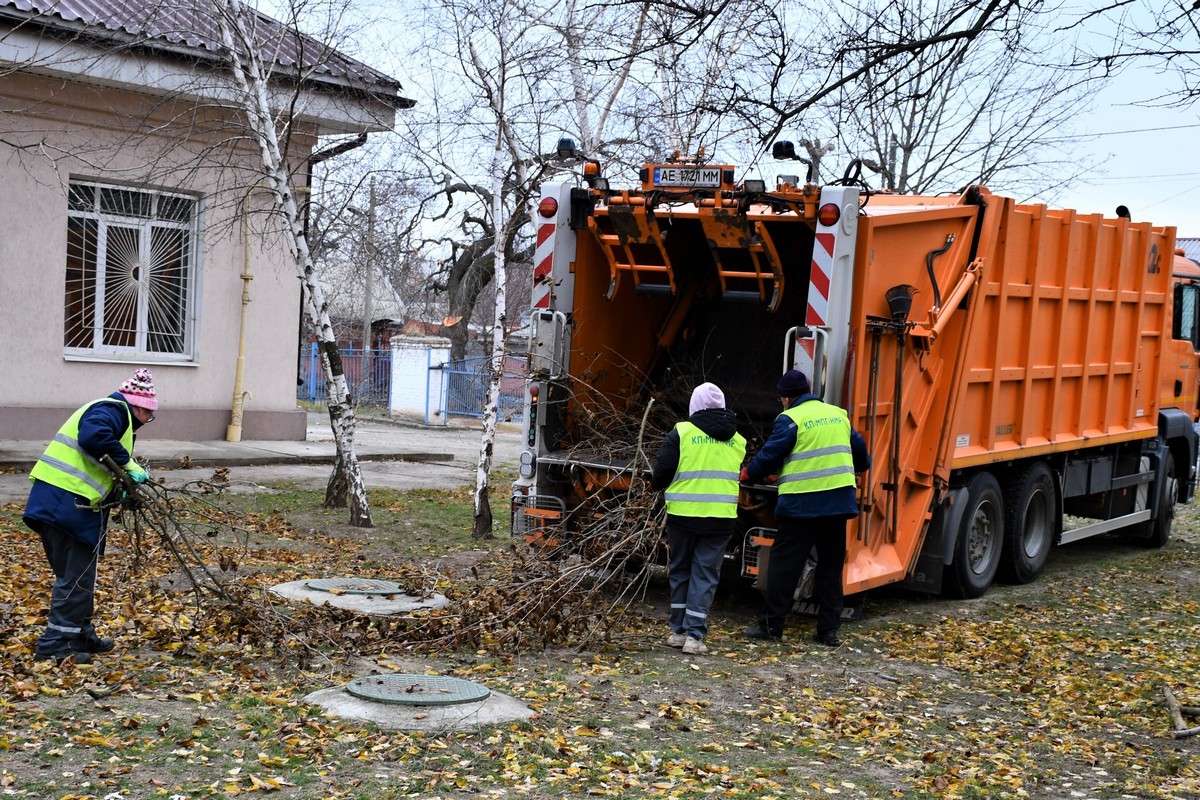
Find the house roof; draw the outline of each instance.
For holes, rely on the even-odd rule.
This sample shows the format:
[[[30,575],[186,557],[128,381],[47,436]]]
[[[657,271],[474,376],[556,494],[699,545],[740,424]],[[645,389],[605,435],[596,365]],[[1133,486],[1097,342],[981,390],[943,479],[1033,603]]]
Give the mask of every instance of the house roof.
[[[1176,242],[1176,246],[1184,250],[1184,256],[1194,261],[1200,262],[1200,238],[1184,237],[1177,237]]]
[[[213,0],[0,0],[0,17],[27,23],[31,21],[45,30],[138,46],[167,53],[188,55],[204,59],[221,59],[223,50],[220,30],[213,13]],[[315,39],[256,10],[247,4],[245,8],[256,16],[256,36],[264,60],[302,76],[305,82],[325,83],[365,92],[398,109],[412,107],[413,101],[400,95],[401,84],[395,79],[337,51]]]

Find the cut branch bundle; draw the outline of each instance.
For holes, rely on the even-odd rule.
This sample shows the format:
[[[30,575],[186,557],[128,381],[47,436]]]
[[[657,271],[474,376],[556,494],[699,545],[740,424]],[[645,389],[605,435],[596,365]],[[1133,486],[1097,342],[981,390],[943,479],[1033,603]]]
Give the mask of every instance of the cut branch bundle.
[[[450,609],[393,616],[369,616],[328,605],[286,604],[238,569],[238,562],[248,556],[228,546],[232,543],[246,551],[252,532],[212,501],[225,488],[218,483],[201,481],[173,488],[155,483],[136,485],[122,471],[118,477],[125,491],[119,520],[130,537],[129,554],[133,568],[181,571],[185,588],[194,589],[191,621],[168,632],[174,646],[189,650],[236,647],[277,659],[281,664],[305,668],[315,659],[345,658],[399,650],[435,652],[451,649],[480,649],[500,655],[608,640],[628,622],[630,605],[642,595],[660,551],[662,507],[642,482],[593,506],[588,522],[570,550],[551,555],[520,540],[489,558],[485,575],[450,576],[415,564],[393,565],[389,577],[399,582],[404,593],[418,598],[442,591],[451,601]],[[153,593],[166,587],[154,580],[148,586]]]

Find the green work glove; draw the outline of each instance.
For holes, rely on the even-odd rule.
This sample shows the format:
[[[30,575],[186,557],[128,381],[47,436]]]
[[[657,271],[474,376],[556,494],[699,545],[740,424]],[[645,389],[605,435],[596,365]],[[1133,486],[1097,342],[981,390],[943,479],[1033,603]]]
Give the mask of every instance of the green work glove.
[[[149,472],[131,459],[123,468],[129,475],[136,484],[143,484],[149,480]]]
[[[121,488],[119,502],[122,507],[127,510],[136,510],[142,507],[141,501],[136,492],[131,493]]]

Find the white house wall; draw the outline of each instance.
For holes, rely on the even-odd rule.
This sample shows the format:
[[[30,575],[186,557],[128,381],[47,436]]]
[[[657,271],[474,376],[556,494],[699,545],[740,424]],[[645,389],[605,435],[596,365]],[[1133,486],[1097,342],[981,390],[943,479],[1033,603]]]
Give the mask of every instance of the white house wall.
[[[110,88],[90,87],[26,75],[8,74],[0,101],[0,139],[27,147],[21,151],[0,142],[0,216],[8,228],[0,239],[0,328],[8,345],[0,350],[0,439],[48,439],[71,411],[83,403],[114,391],[140,365],[152,369],[160,401],[158,421],[142,430],[149,437],[190,440],[223,439],[229,423],[239,339],[244,251],[239,206],[228,189],[246,180],[213,165],[194,170],[197,151],[222,139],[222,132],[188,139],[187,130],[175,124],[177,109],[152,110],[150,98]],[[186,192],[199,197],[201,219],[195,276],[199,318],[191,363],[68,359],[64,354],[64,297],[67,215],[66,187],[72,178]],[[244,387],[246,392],[242,439],[304,439],[305,415],[295,402],[301,288],[284,239],[264,232],[264,219],[252,222],[250,302],[247,309]],[[128,122],[149,114],[162,128],[144,139],[129,137]],[[258,152],[243,147],[220,157],[232,167],[255,167]],[[298,157],[306,157],[313,140],[306,136]],[[265,209],[266,197],[260,194],[255,205]]]

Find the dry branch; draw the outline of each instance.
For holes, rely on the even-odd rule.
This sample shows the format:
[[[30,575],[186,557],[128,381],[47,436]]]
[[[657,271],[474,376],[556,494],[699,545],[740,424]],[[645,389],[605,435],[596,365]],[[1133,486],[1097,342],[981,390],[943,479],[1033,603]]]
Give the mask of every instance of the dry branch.
[[[223,544],[232,540],[244,550],[249,544],[250,532],[236,525],[223,510],[204,498],[221,494],[220,474],[212,481],[197,481],[172,488],[156,483],[137,484],[109,458],[106,466],[115,474],[123,492],[119,501],[109,506],[131,538],[131,565],[135,570],[164,568],[163,555],[168,556],[172,566],[182,572],[189,589],[194,590],[194,622],[185,630],[177,627],[173,632],[180,654],[197,635],[204,635],[208,646],[213,633],[239,643],[256,645],[304,669],[314,656],[328,657],[320,646],[349,653],[339,636],[327,634],[337,625],[323,626],[305,619],[305,611],[281,608],[263,590],[226,576],[237,572],[237,556]],[[151,591],[164,590],[156,582],[150,582]]]
[[[185,517],[172,507],[169,490],[157,484],[137,484],[108,456],[103,456],[104,463],[114,473],[124,489],[123,514],[129,514],[133,521],[133,534],[137,550],[134,558],[141,558],[142,531],[148,529],[158,534],[159,541],[171,554],[192,585],[205,588],[226,601],[232,600],[224,586],[203,560],[185,526]],[[196,574],[202,574],[207,580],[203,583],[197,579]]]
[[[1170,687],[1164,685],[1163,690],[1166,704],[1174,726],[1173,735],[1177,740],[1200,734],[1200,726],[1188,728],[1182,716],[1182,709]]]
[[[122,679],[102,689],[85,688],[86,693],[95,700],[99,700],[107,697],[122,689],[126,686],[134,682],[135,678],[131,676]]]

